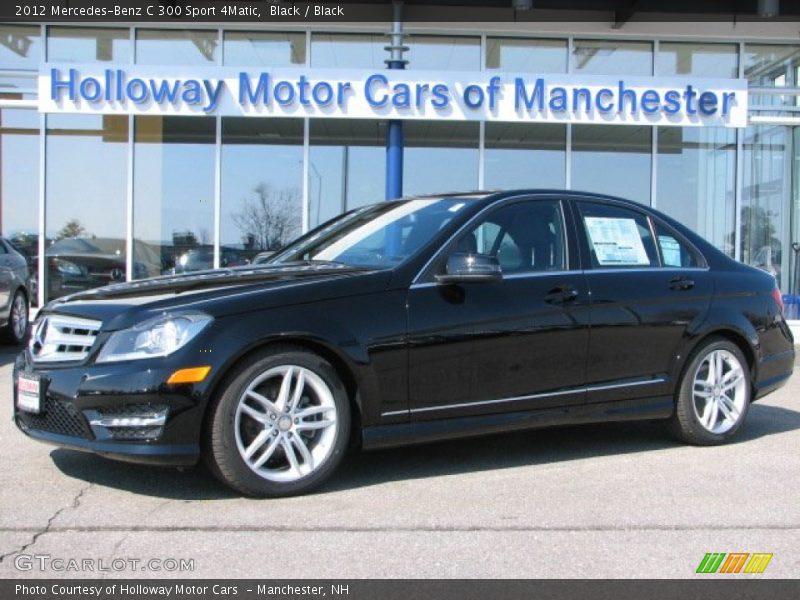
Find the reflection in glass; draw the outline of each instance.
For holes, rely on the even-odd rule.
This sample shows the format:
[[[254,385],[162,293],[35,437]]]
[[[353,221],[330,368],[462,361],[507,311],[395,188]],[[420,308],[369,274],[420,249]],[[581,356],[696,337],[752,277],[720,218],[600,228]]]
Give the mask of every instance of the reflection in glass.
[[[572,69],[574,73],[606,75],[625,75],[632,76],[636,75],[647,76],[652,75],[653,63],[653,47],[651,42],[637,42],[594,40],[575,40],[574,44]]]
[[[0,114],[0,234],[8,240],[26,259],[30,268],[34,267],[38,256],[39,134],[39,115],[31,110],[1,109]],[[36,304],[36,294],[30,299]]]
[[[338,119],[310,119],[309,191],[309,221],[312,228],[349,209],[385,200],[385,122],[357,119],[350,120]]]
[[[661,76],[688,75],[702,77],[738,78],[738,47],[734,44],[723,44],[660,42],[656,62],[656,74]]]
[[[31,71],[29,76],[14,74],[5,75],[0,72],[0,98],[6,97],[15,99],[28,98],[32,99],[36,98],[37,77],[41,50],[40,27],[6,25],[0,23],[0,71],[7,70],[27,70]]]
[[[786,170],[790,163],[787,151],[789,141],[788,128],[779,126],[752,126],[745,129],[743,166],[743,176],[740,242],[742,262],[765,270],[773,274],[784,291],[788,290],[789,275],[787,271],[789,262],[788,257],[783,251],[782,241],[788,240],[788,212],[790,205],[788,201],[789,187]]]
[[[587,125],[575,125],[572,129],[572,189],[614,195],[634,200],[648,205],[650,201],[651,153],[651,128],[635,126]]]
[[[497,69],[509,72],[550,73],[567,73],[567,40],[505,38],[487,38],[486,68],[490,70]]]
[[[137,29],[136,36],[136,64],[165,65],[187,65],[210,66],[217,64],[218,48],[218,35],[216,31],[210,30],[176,29],[163,29],[157,30]]]
[[[128,116],[76,115],[48,115],[46,139],[46,239],[45,301],[74,292],[124,280],[126,271],[125,233],[126,229],[125,207],[126,203]]]
[[[783,45],[768,45],[746,44],[742,59],[744,68],[744,76],[752,86],[760,86],[777,87],[792,86],[796,84],[796,73],[797,67],[800,63],[800,47]]]
[[[130,38],[128,29],[116,28],[111,29],[101,28],[81,28],[52,26],[48,28],[47,49],[48,62],[77,62],[84,63],[113,61],[119,63],[127,63],[130,59]]]
[[[480,39],[476,37],[458,37],[442,36],[410,35],[405,39],[410,50],[405,54],[408,61],[408,68],[418,70],[461,70],[476,71],[480,69]]]
[[[166,273],[213,268],[214,159],[215,123],[213,119],[202,117],[174,117],[144,116],[135,118],[134,141],[134,258],[132,278],[137,279]]]
[[[304,33],[296,33],[225,31],[224,36],[224,47],[223,60],[226,65],[284,67],[304,65],[306,61],[306,37]]]
[[[373,35],[363,34],[312,34],[311,43],[311,66],[329,68],[366,68],[381,69],[385,67],[384,61],[387,57],[387,52],[383,49],[387,44],[387,36],[380,34]]]
[[[657,186],[657,205],[659,209],[695,231],[730,256],[734,256],[734,247],[731,235],[735,224],[735,195],[736,139],[735,130],[726,128],[674,127],[663,127],[658,129]]]
[[[222,179],[221,266],[230,266],[231,261],[241,264],[245,261],[250,261],[259,253],[276,251],[300,234],[302,225],[303,119],[276,119],[222,118]]]
[[[478,150],[479,124],[473,122],[425,121],[407,121],[404,125],[405,143],[403,195],[418,195],[478,189],[478,170],[479,154]]]
[[[485,128],[485,163],[484,168],[486,189],[504,189],[530,187],[565,188],[566,142],[566,126],[559,124],[528,124],[489,122]]]

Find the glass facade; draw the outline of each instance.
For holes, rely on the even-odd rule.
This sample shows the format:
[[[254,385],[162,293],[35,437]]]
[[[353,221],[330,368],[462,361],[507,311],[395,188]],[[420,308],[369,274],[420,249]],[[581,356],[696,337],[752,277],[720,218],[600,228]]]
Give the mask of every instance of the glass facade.
[[[386,121],[361,119],[51,115],[0,106],[0,232],[26,254],[43,300],[108,282],[196,269],[243,264],[342,212],[385,199]],[[774,273],[785,293],[798,294],[797,257],[790,242],[800,242],[800,129],[785,123],[755,122],[745,129],[438,121],[406,121],[403,194],[411,195],[480,188],[568,188],[615,194],[655,206],[700,233],[729,255]],[[385,69],[387,39],[384,30],[356,33],[157,28],[0,25],[0,101],[36,100],[36,73],[43,62],[161,65],[342,68]],[[752,85],[767,89],[800,86],[800,46],[729,41],[633,40],[476,35],[435,35],[426,33],[406,35],[408,69],[645,76],[743,77]],[[749,103],[775,116],[787,97],[753,93]]]

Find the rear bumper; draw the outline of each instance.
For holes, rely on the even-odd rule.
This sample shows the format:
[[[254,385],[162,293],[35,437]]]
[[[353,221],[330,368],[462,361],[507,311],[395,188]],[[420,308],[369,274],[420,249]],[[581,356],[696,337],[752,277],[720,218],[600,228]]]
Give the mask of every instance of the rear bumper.
[[[757,400],[780,388],[786,383],[793,373],[796,355],[794,347],[793,346],[783,352],[774,354],[764,357],[759,360],[757,372],[758,378],[754,385],[754,390],[753,401]]]

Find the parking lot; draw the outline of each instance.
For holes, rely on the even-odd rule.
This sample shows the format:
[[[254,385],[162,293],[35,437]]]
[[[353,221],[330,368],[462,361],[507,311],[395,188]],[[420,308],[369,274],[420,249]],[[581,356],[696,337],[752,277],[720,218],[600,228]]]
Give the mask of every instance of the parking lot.
[[[135,466],[44,445],[25,438],[11,423],[11,353],[0,354],[0,387],[5,404],[0,422],[1,485],[0,490],[0,577],[73,577],[98,576],[282,578],[547,577],[691,577],[706,552],[767,552],[775,555],[762,577],[796,577],[800,569],[800,378],[797,374],[787,387],[752,407],[745,430],[733,445],[710,448],[686,447],[674,442],[657,423],[614,424],[535,431],[354,455],[329,486],[314,495],[280,500],[255,500],[236,497],[200,468],[183,471]],[[95,560],[93,572],[19,570],[18,554]],[[194,571],[105,570],[114,558],[141,560],[194,559]]]

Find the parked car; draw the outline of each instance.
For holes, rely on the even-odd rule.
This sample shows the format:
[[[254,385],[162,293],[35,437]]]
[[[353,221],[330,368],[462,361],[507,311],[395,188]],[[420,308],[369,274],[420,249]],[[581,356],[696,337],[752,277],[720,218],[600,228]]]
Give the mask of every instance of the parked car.
[[[218,478],[246,495],[275,496],[306,492],[329,478],[352,442],[369,449],[552,425],[620,420],[663,419],[679,439],[694,445],[727,443],[742,427],[751,403],[783,385],[792,373],[795,353],[791,333],[783,317],[780,294],[771,275],[733,260],[668,216],[629,201],[587,193],[532,190],[414,198],[357,209],[318,227],[272,257],[267,264],[119,284],[75,294],[46,305],[35,322],[30,346],[16,359],[14,419],[21,430],[35,439],[129,461],[184,466],[204,458]]]
[[[0,238],[0,337],[7,343],[17,345],[23,342],[27,335],[28,325],[28,315],[31,295],[29,271],[26,259],[6,238]]]
[[[117,238],[75,237],[60,239],[50,244],[45,251],[47,261],[48,299],[54,299],[72,293],[126,280],[125,240]],[[160,260],[157,252],[146,243],[136,240],[134,246],[133,279],[141,279],[161,274]],[[34,294],[38,288],[38,260],[34,258],[31,266]]]

